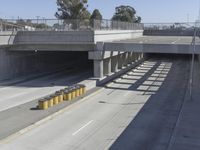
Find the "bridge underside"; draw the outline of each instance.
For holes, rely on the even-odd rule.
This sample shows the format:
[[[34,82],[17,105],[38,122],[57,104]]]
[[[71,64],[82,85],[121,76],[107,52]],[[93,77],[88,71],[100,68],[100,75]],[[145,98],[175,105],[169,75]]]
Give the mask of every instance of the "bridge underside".
[[[156,53],[163,53],[182,54],[192,54],[194,50],[194,47],[192,43],[192,37],[186,36],[145,36],[137,38],[128,40],[108,42],[103,43],[103,50],[108,51],[122,51],[129,52]],[[196,38],[195,54],[200,54],[200,39],[198,38]]]

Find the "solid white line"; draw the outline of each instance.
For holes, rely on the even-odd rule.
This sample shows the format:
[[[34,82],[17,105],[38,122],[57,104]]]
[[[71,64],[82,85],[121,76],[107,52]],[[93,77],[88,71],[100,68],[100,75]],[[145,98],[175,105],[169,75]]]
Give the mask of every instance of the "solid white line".
[[[82,127],[72,134],[73,136],[77,134],[86,127],[90,125],[93,121],[92,119],[91,121],[90,121]]]

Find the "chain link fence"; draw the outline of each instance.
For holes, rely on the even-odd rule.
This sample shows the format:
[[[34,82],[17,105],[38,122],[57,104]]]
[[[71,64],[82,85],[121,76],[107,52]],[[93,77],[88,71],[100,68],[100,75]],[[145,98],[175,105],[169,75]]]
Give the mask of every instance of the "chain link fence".
[[[75,19],[71,20],[51,19],[16,19],[18,20],[12,19],[2,19],[4,20],[0,20],[0,31],[14,31],[12,30],[19,31],[73,31],[102,30],[143,30],[143,24],[137,23],[122,22],[118,21],[106,20],[88,20],[90,19],[81,20]]]

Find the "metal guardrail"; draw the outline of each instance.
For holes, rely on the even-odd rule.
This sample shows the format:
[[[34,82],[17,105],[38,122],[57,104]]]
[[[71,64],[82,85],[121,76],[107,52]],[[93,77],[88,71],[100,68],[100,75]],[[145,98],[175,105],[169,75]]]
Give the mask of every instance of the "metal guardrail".
[[[51,19],[20,19],[16,20],[12,19],[2,19],[4,20],[0,20],[0,31],[9,31],[13,30],[24,31],[77,31],[98,30],[143,30],[143,24],[135,23],[124,22],[108,20],[102,19],[104,20],[88,20],[90,19],[81,20],[75,19],[71,20]]]

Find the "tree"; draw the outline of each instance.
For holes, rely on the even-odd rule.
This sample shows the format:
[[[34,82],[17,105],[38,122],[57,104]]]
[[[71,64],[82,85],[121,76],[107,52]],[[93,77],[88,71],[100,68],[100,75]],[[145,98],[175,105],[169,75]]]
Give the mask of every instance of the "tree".
[[[79,29],[81,27],[90,25],[89,24],[90,13],[87,9],[88,5],[87,4],[87,0],[57,0],[58,11],[56,12],[55,16],[59,19],[63,19],[65,20],[63,26],[65,26],[65,25],[75,30],[75,29]],[[74,20],[77,19],[79,20]]]
[[[57,0],[58,11],[56,12],[55,16],[60,19],[89,19],[90,16],[88,11],[87,10],[88,5],[87,4],[87,0]]]
[[[97,9],[95,9],[92,14],[90,18],[92,20],[102,20],[103,17],[102,16],[99,10]]]
[[[136,23],[141,23],[142,19],[139,15],[136,20]]]
[[[129,6],[126,6],[122,5],[120,6],[115,8],[115,13],[113,17],[112,18],[113,21],[117,21],[130,22],[136,23],[137,22],[141,22],[141,17],[136,17],[136,11],[133,7]]]
[[[90,25],[91,27],[100,28],[101,24],[101,21],[103,18],[99,10],[97,9],[95,9],[92,14],[90,18]]]

